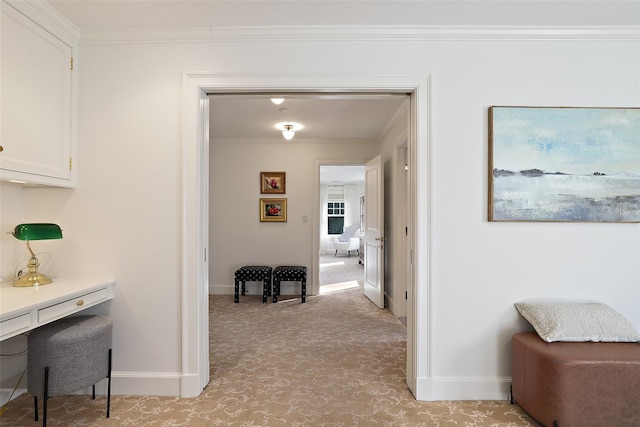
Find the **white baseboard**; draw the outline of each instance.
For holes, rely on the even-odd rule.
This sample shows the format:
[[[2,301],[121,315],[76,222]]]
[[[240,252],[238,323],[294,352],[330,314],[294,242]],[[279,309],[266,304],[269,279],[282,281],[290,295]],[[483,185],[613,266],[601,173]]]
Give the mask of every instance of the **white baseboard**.
[[[235,286],[232,284],[209,284],[209,295],[233,295]],[[301,290],[299,282],[281,282],[281,295],[300,295]],[[246,287],[246,295],[262,295],[262,282],[247,282]],[[307,282],[307,296],[310,296],[310,288]]]
[[[194,374],[188,374],[182,376],[181,387],[181,398],[192,398],[197,397],[201,394],[203,390],[200,384],[200,375]]]
[[[143,396],[168,396],[175,397],[181,395],[181,373],[145,372],[124,372],[112,371],[112,376],[111,395],[118,395]],[[102,395],[106,395],[107,389],[107,381],[103,380],[96,385],[96,393]]]
[[[415,396],[417,400],[424,401],[465,400],[509,400],[510,396],[511,377],[448,377],[432,378],[418,377],[416,384],[416,391]]]
[[[181,374],[177,373],[135,372],[136,373],[112,371],[111,395],[148,396],[164,396],[177,397],[181,395]],[[106,395],[108,383],[105,378],[96,384],[96,395]],[[0,389],[0,405],[7,403],[13,389]],[[87,387],[86,389],[78,391],[72,394],[91,395],[91,387]],[[22,394],[27,393],[27,389],[17,389],[12,398],[13,400]],[[181,396],[183,397],[197,397],[199,393],[194,396]]]
[[[0,389],[0,406],[2,406],[8,402],[11,397],[11,401],[12,400],[25,393],[27,393],[26,389],[19,388],[21,389],[16,389],[14,393],[13,388],[2,388],[4,389]]]
[[[212,295],[233,295],[234,291],[234,285],[222,284],[209,284],[209,294]],[[253,287],[249,286],[249,290],[253,289],[251,288]]]

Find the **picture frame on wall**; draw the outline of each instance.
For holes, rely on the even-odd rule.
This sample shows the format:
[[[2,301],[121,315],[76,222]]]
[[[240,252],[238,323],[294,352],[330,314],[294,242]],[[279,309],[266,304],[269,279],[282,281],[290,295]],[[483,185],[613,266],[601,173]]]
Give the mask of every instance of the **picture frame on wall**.
[[[286,172],[260,172],[260,188],[261,194],[286,194]]]
[[[287,222],[287,198],[260,198],[260,222]]]
[[[604,222],[619,223],[640,223],[640,108],[540,107],[510,107],[494,106],[489,108],[489,174],[488,221]]]

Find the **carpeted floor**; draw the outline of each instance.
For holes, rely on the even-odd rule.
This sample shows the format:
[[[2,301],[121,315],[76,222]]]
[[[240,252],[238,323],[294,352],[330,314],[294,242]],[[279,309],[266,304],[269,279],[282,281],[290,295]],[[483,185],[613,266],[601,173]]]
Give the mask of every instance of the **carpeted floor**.
[[[340,292],[334,291],[309,298],[304,305],[298,299],[276,304],[262,304],[260,295],[242,296],[239,304],[233,304],[233,296],[210,296],[211,324],[210,345],[211,381],[200,397],[187,399],[154,397],[112,396],[111,419],[105,419],[105,397],[98,397],[94,402],[87,396],[53,397],[49,402],[49,426],[91,426],[430,426],[471,426],[512,427],[539,426],[517,406],[504,401],[421,402],[414,400],[405,383],[406,328],[387,310],[380,310],[367,300],[359,287]],[[37,426],[32,417],[32,396],[24,395],[8,403],[6,412],[0,419],[1,426]]]
[[[341,253],[339,256],[329,255],[321,255],[319,261],[319,275],[320,293],[325,294],[330,292],[343,290],[358,286],[363,286],[364,274],[364,266],[359,264],[358,257],[353,255],[349,258]]]

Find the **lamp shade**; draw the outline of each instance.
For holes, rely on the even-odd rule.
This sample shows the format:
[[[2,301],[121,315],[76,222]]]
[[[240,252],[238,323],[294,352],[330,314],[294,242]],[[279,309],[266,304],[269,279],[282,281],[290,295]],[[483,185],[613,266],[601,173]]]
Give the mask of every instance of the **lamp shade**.
[[[286,126],[284,131],[283,129],[282,133],[283,135],[286,140],[291,140],[294,136],[296,131],[292,130],[292,126]]]
[[[60,239],[63,237],[61,228],[57,224],[47,223],[27,223],[25,224],[20,224],[15,227],[12,234],[19,240],[37,240]]]

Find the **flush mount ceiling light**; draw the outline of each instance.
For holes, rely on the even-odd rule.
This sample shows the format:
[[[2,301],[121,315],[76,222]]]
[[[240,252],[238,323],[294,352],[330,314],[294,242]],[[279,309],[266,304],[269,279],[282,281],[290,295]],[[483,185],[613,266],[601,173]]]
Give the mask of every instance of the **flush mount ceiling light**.
[[[284,102],[284,98],[271,98],[271,102],[276,105],[279,105]]]
[[[286,125],[284,126],[285,130],[282,131],[282,133],[285,139],[290,140],[294,137],[295,133],[295,132],[292,125]]]
[[[295,132],[303,128],[302,124],[291,122],[283,122],[275,125],[276,128],[282,131],[283,136],[286,140],[290,140],[295,136]]]

